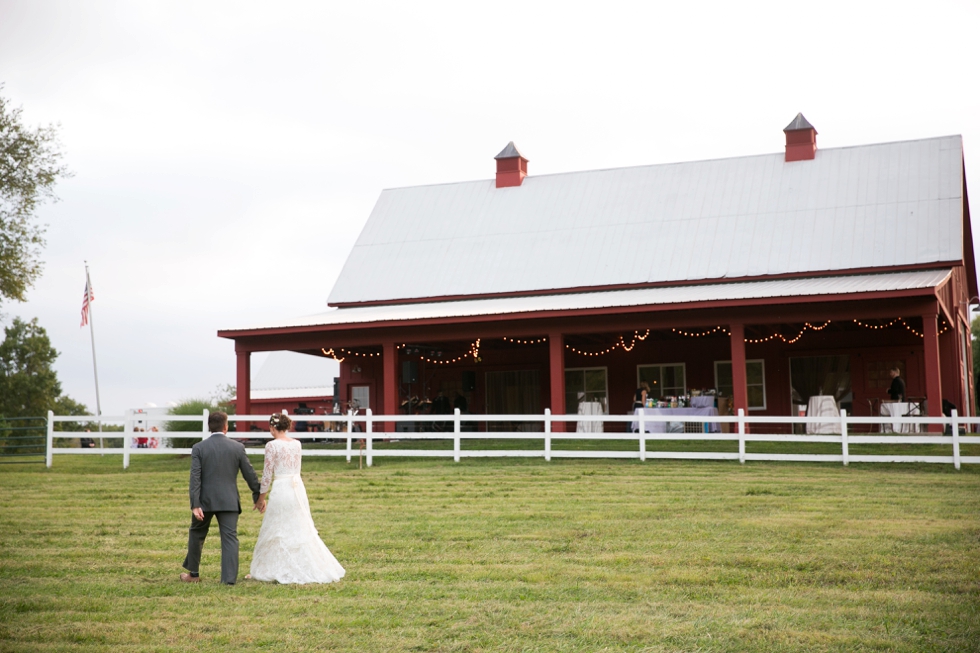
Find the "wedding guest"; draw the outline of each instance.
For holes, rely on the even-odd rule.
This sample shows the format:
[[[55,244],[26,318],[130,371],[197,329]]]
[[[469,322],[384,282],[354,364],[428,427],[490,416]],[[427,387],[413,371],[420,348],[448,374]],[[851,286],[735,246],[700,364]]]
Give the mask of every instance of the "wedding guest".
[[[897,366],[890,369],[890,375],[892,379],[891,385],[888,390],[888,394],[892,401],[904,401],[906,398],[906,386],[905,381],[900,377],[901,371]]]
[[[646,406],[647,401],[648,393],[646,389],[640,386],[635,392],[633,406],[632,408],[634,412],[638,408],[642,408]]]
[[[637,409],[646,407],[647,399],[647,390],[642,387],[636,389],[634,396],[634,399],[631,412],[635,414]],[[638,426],[634,425],[631,429],[633,433],[638,432]]]

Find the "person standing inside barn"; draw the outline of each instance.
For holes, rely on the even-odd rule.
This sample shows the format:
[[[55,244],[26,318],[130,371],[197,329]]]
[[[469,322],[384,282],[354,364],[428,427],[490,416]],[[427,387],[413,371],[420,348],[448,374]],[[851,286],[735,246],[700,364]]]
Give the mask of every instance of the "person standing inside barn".
[[[889,396],[892,401],[904,401],[906,397],[906,386],[905,381],[900,377],[901,371],[897,366],[890,369],[890,374],[892,381],[888,391]]]

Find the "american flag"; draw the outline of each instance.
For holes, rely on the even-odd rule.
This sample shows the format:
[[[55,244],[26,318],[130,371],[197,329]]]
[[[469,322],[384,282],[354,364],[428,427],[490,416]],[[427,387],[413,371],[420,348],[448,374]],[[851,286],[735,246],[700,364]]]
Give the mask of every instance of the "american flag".
[[[83,302],[81,312],[81,328],[87,325],[89,321],[89,314],[90,302],[94,300],[94,292],[88,280],[87,279],[85,288]]]

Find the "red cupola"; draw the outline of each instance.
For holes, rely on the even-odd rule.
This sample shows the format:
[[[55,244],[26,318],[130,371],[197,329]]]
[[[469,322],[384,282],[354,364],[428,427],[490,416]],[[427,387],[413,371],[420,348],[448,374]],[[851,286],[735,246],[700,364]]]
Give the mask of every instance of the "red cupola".
[[[527,175],[527,168],[528,160],[518,150],[512,140],[495,158],[497,163],[496,182],[496,188],[520,186],[523,180]]]
[[[791,123],[783,130],[786,138],[786,145],[785,162],[815,159],[817,130],[806,120],[802,113],[798,113]]]

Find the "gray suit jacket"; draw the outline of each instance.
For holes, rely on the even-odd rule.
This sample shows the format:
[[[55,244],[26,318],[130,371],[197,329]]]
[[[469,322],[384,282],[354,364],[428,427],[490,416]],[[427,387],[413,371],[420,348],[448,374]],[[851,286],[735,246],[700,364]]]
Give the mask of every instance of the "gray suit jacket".
[[[205,512],[241,511],[240,500],[237,483],[238,472],[241,472],[253,495],[253,503],[258,499],[260,487],[256,474],[247,456],[243,445],[219,432],[193,446],[190,479],[190,504],[192,509],[199,507]]]

